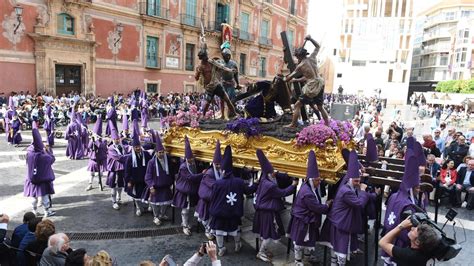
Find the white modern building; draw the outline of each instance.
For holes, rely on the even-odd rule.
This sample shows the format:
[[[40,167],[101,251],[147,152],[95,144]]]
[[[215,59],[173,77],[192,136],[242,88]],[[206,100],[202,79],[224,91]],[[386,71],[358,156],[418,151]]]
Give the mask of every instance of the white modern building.
[[[474,25],[474,0],[444,0],[422,12],[417,19],[418,23],[415,32],[415,41],[413,51],[412,67],[410,81],[410,92],[415,91],[428,91],[433,90],[438,81],[464,79],[471,79],[472,58]]]
[[[414,28],[413,15],[413,0],[344,0],[342,16],[340,21],[339,40],[333,52],[325,61],[327,68],[322,71],[327,81],[327,91],[336,91],[340,84],[344,89],[344,93],[351,94],[366,94],[377,93],[381,90],[380,97],[388,99],[388,103],[403,103],[407,97],[412,54],[412,33]]]

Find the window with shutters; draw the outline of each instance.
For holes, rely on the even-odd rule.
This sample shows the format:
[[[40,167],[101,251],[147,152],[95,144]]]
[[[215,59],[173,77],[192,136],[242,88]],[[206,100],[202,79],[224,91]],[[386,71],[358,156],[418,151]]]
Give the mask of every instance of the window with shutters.
[[[241,12],[241,18],[240,33],[240,37],[245,40],[249,40],[250,38],[249,30],[250,14],[243,12]]]
[[[246,75],[246,54],[242,53],[240,55],[239,69],[239,73],[242,75]]]
[[[158,49],[158,38],[150,36],[147,36],[146,61],[146,66],[149,67],[156,68],[161,66],[159,66]]]
[[[185,69],[188,71],[194,71],[195,66],[194,65],[194,61],[195,45],[193,44],[186,44],[186,52]]]
[[[147,15],[151,16],[155,16],[162,17],[161,10],[161,0],[147,0]]]
[[[196,11],[197,7],[196,0],[186,0],[186,9],[185,15],[183,19],[183,21],[185,24],[194,26],[197,25]]]
[[[220,3],[217,4],[216,13],[216,25],[220,25],[222,23],[229,23],[230,21],[230,9],[229,5],[225,5]]]
[[[62,13],[58,15],[57,20],[57,29],[58,33],[63,34],[70,35],[74,35],[74,18],[71,16],[65,13]]]

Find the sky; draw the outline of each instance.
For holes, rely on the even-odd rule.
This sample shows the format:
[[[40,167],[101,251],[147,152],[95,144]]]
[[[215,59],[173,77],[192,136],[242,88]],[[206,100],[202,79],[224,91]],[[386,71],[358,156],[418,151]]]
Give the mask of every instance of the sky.
[[[339,34],[340,14],[342,11],[342,6],[343,0],[309,0],[309,5],[308,32],[314,39],[320,43],[321,47],[320,55],[324,55],[324,47],[334,47],[339,38]],[[442,0],[414,0],[414,14],[417,14]],[[305,47],[310,51],[314,48]]]

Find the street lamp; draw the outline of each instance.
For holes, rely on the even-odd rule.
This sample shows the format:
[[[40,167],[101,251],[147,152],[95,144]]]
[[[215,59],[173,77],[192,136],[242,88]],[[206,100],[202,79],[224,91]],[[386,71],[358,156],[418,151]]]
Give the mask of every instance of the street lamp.
[[[115,29],[119,37],[115,42],[114,45],[115,47],[120,40],[121,42],[122,36],[122,34],[124,27],[122,23],[119,23],[116,25],[116,29]]]
[[[14,7],[16,16],[17,18],[17,22],[18,22],[14,30],[14,34],[16,34],[21,24],[22,19],[23,7],[22,8],[19,4]]]

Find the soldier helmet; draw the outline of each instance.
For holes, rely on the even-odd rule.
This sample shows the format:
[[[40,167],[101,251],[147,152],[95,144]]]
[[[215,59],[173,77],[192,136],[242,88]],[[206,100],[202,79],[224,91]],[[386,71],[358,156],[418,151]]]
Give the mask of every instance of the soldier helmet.
[[[227,48],[223,48],[225,49],[222,49],[222,55],[231,55],[231,50]]]

